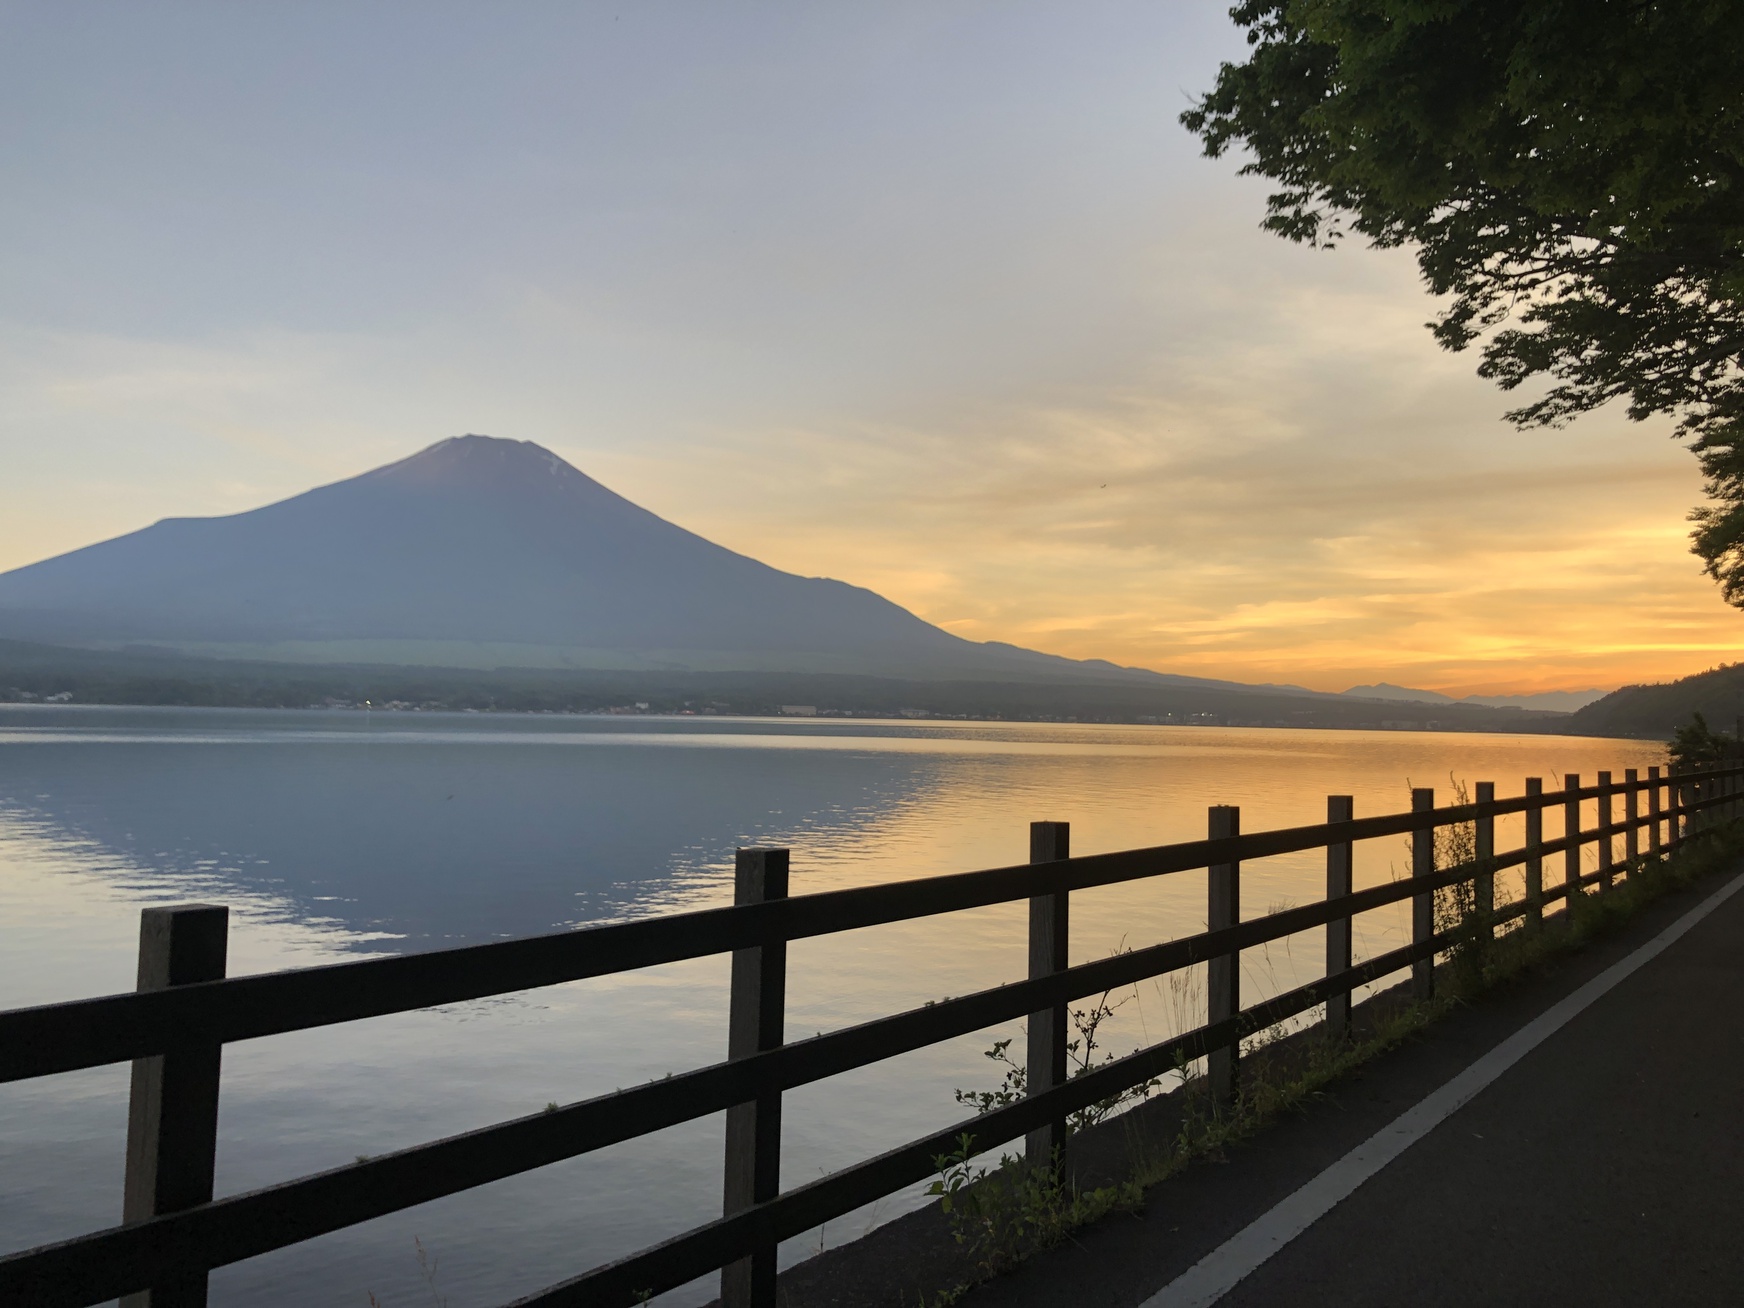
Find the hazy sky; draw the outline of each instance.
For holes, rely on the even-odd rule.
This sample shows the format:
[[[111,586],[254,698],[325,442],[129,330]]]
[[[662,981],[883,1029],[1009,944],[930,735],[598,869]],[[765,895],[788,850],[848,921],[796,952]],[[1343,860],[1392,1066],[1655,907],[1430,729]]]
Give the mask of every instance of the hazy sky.
[[[866,584],[958,634],[1179,671],[1336,688],[1377,678],[1458,692],[1578,687],[1676,675],[1735,658],[1742,628],[1687,551],[1683,515],[1700,493],[1693,459],[1657,426],[1602,412],[1558,433],[1516,433],[1499,418],[1509,403],[1421,329],[1433,311],[1406,254],[1302,251],[1256,230],[1265,188],[1201,157],[1175,116],[1243,46],[1220,0],[1123,3],[728,4],[88,4],[0,4],[0,570],[176,515],[235,512],[355,473],[463,431],[535,440],[657,513],[782,568]]]

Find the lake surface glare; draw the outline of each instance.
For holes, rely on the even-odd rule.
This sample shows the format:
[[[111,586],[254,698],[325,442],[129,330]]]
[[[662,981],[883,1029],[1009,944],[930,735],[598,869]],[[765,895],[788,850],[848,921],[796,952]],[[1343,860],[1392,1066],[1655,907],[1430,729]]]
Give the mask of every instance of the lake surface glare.
[[[1024,862],[1030,820],[1069,820],[1074,854],[1203,838],[1208,804],[1240,804],[1244,831],[1324,821],[1326,794],[1354,794],[1358,817],[1408,809],[1408,787],[1494,780],[1500,797],[1521,794],[1524,780],[1659,764],[1659,744],[1567,737],[815,719],[634,718],[0,706],[0,1009],[132,989],[141,906],[200,900],[231,906],[231,975],[490,940],[730,902],[735,846],[790,846],[793,894]],[[725,1055],[727,959],[716,958],[226,1047],[216,1189],[231,1194],[720,1060]],[[213,1304],[431,1304],[413,1240],[435,1257],[435,1289],[456,1308],[500,1303],[720,1215],[722,1118],[716,1116],[215,1271]],[[1013,904],[794,943],[789,950],[787,1033],[806,1036],[1024,976],[1026,906]],[[129,1072],[121,1065],[0,1087],[0,1251],[15,1250],[119,1221]],[[982,1051],[1022,1029],[1013,1023],[789,1093],[784,1106],[783,1184],[792,1186],[961,1119],[955,1087],[991,1088],[1000,1078]],[[1070,954],[1074,964],[1204,929],[1204,872],[1075,893]],[[1131,989],[1105,1034],[1116,1054],[1202,1021],[1192,979]],[[1243,867],[1244,918],[1321,897],[1325,855],[1312,851]],[[1322,940],[1316,931],[1243,957],[1244,1001],[1320,976]],[[783,1262],[847,1241],[918,1202],[918,1187],[788,1243]],[[1357,887],[1384,882],[1410,866],[1402,839],[1358,846]],[[1358,919],[1359,959],[1406,942],[1405,906]],[[660,1301],[699,1304],[715,1295],[712,1277]],[[1498,848],[1520,842],[1518,818],[1499,823]]]

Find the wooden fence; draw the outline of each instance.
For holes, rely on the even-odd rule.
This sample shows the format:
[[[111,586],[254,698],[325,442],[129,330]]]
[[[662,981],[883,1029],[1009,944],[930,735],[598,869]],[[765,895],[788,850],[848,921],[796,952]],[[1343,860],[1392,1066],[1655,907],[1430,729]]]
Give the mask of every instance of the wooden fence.
[[[631,1304],[719,1269],[728,1308],[774,1304],[776,1244],[930,1176],[966,1132],[983,1151],[1024,1136],[1029,1160],[1048,1164],[1065,1138],[1067,1114],[1203,1057],[1216,1095],[1234,1093],[1241,1038],[1323,1004],[1331,1031],[1345,1029],[1353,990],[1409,967],[1418,996],[1432,994],[1434,958],[1474,932],[1524,918],[1529,929],[1555,901],[1610,885],[1729,815],[1744,795],[1744,766],[1675,776],[1600,773],[1592,788],[1570,774],[1559,793],[1530,778],[1521,797],[1496,800],[1492,783],[1477,784],[1474,803],[1435,808],[1433,790],[1414,790],[1411,812],[1356,819],[1350,797],[1330,797],[1326,824],[1242,835],[1236,807],[1212,807],[1207,840],[1072,858],[1066,823],[1034,823],[1030,864],[789,897],[787,850],[746,848],[737,854],[735,905],[510,941],[225,979],[226,908],[195,904],[143,911],[137,992],[0,1012],[0,1082],[133,1061],[122,1225],[0,1258],[0,1303],[84,1306],[113,1298],[158,1308],[205,1304],[208,1270],[712,1113],[726,1112],[724,1212],[720,1219],[516,1301],[517,1308]],[[221,1055],[223,1044],[512,992],[731,951],[733,960],[726,1062],[246,1193],[212,1198]],[[1028,1019],[1028,1097],[785,1192],[779,1182],[782,1091],[1019,1018]],[[1029,978],[791,1043],[782,1038],[786,945],[789,941],[1017,900],[1029,901]],[[1066,965],[1071,891],[1207,868],[1208,931],[1073,967]],[[1197,964],[1208,964],[1205,1024],[1073,1078],[1065,1071],[1068,1003]],[[1243,921],[1239,871],[1244,860],[1324,848],[1328,891],[1321,901]],[[1256,1004],[1241,1003],[1239,951],[1317,927],[1325,928],[1326,977]],[[1353,965],[1352,916],[1410,899],[1412,943]],[[1404,834],[1412,836],[1412,875],[1364,890],[1352,889],[1353,843]],[[1471,881],[1478,913],[1465,924],[1436,931],[1434,892]],[[1435,829],[1471,823],[1476,860],[1438,869]],[[1506,853],[1494,849],[1497,817],[1524,813],[1525,843]],[[1523,867],[1524,896],[1497,907],[1495,873]],[[1561,809],[1561,836],[1544,839],[1545,810]],[[1597,870],[1582,874],[1582,848],[1597,844]],[[1558,883],[1544,885],[1544,864],[1562,854]],[[1583,802],[1596,800],[1597,826],[1581,829]]]

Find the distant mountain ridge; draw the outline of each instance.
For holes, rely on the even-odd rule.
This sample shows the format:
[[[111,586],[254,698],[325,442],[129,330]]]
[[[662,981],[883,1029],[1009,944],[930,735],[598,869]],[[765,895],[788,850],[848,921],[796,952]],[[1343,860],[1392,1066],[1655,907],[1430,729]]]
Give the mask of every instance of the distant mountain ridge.
[[[0,575],[0,638],[100,648],[150,647],[228,657],[456,666],[787,671],[1037,680],[1110,680],[1254,690],[1239,683],[1150,672],[955,637],[869,590],[838,581],[786,573],[708,541],[628,501],[534,443],[470,435],[446,439],[402,461],[247,512],[223,517],[166,519],[144,529]],[[1264,687],[1269,693],[1313,694],[1295,687]]]
[[[1608,693],[1597,688],[1580,690],[1540,692],[1531,694],[1490,696],[1472,695],[1456,698],[1437,691],[1407,688],[1384,682],[1353,687],[1341,692],[1344,696],[1374,700],[1431,704],[1467,704],[1501,708],[1515,707],[1534,710],[1572,713],[1604,697]]]

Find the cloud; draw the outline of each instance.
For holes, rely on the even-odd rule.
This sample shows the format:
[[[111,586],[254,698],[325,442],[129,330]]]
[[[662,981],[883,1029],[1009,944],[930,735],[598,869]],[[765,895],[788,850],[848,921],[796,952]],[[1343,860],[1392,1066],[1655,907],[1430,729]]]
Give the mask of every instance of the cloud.
[[[966,638],[1011,640],[1056,652],[1208,675],[1295,681],[1330,690],[1382,678],[1457,692],[1537,689],[1678,675],[1730,657],[1737,644],[1737,615],[1723,606],[1688,552],[1682,515],[1700,493],[1693,461],[1658,425],[1637,426],[1608,411],[1561,431],[1518,433],[1499,418],[1508,402],[1470,373],[1470,360],[1440,354],[1421,327],[1426,308],[1406,268],[1383,296],[1360,284],[1341,294],[1338,266],[1269,306],[1256,340],[1238,314],[1208,322],[1191,350],[1161,352],[1116,395],[1094,403],[1039,399],[921,426],[838,425],[708,435],[682,459],[609,457],[629,483],[646,485],[673,516],[783,568],[836,575],[873,587]],[[736,469],[751,498],[723,505],[710,492]]]

